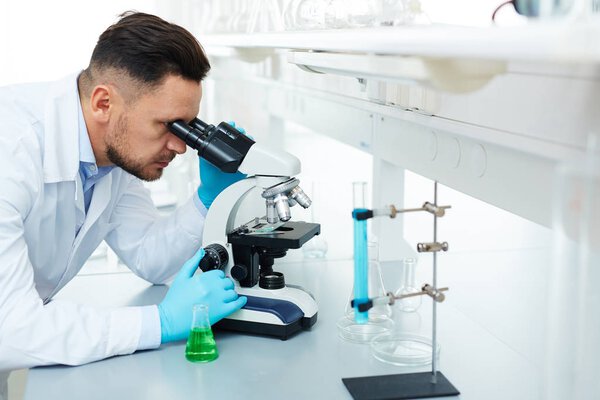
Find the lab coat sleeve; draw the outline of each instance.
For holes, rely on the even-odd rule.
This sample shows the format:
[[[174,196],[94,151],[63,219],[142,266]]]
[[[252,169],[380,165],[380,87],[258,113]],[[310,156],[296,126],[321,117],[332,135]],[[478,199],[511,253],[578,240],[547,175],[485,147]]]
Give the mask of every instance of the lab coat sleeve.
[[[204,222],[204,216],[194,204],[193,197],[171,214],[167,216],[160,216],[151,199],[149,190],[145,188],[140,180],[128,175],[129,184],[115,206],[109,222],[116,226],[105,239],[108,244],[132,271],[141,278],[156,284],[165,283],[178,272],[181,267],[189,258],[193,256],[201,245]]]
[[[111,309],[93,307],[62,301],[54,301],[44,304],[36,289],[34,281],[34,270],[29,258],[29,252],[35,250],[28,247],[24,233],[24,222],[43,186],[42,170],[38,144],[33,140],[23,144],[23,139],[10,140],[5,136],[0,139],[0,371],[54,364],[79,365],[116,355],[132,353],[138,348],[142,321],[142,309],[137,307]]]

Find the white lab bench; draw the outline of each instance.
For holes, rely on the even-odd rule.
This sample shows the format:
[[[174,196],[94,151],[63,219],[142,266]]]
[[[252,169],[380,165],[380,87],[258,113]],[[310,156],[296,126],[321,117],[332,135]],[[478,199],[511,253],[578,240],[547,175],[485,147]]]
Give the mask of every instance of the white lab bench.
[[[78,367],[58,366],[30,369],[25,395],[26,400],[45,398],[78,399],[185,399],[189,398],[258,399],[351,399],[340,378],[419,371],[382,363],[371,356],[369,346],[346,342],[337,336],[336,322],[342,313],[351,288],[352,260],[338,261],[309,261],[297,263],[283,263],[278,269],[285,272],[288,283],[300,283],[314,294],[319,305],[318,321],[311,331],[304,331],[286,341],[272,338],[220,331],[215,334],[220,355],[216,361],[206,364],[192,364],[184,358],[185,342],[162,346],[158,349],[113,358]],[[540,365],[531,359],[542,350],[543,313],[529,313],[533,305],[543,309],[543,284],[536,280],[548,261],[544,248],[473,254],[444,254],[441,270],[441,281],[451,287],[447,300],[438,306],[438,329],[441,348],[440,369],[461,392],[460,399],[537,399],[540,382]],[[100,305],[138,305],[158,303],[168,288],[164,286],[152,286],[129,273],[79,276],[56,297]],[[418,313],[404,313],[394,310],[397,329],[429,334],[431,301],[425,300]],[[520,273],[523,291],[500,285],[496,279],[480,282],[467,278],[483,264],[491,270],[503,265],[507,273]],[[504,329],[502,337],[496,336],[485,321],[475,320],[470,304],[483,306]],[[385,263],[383,270],[386,281],[395,281],[400,271],[397,264]],[[420,269],[424,279],[431,271],[426,265]],[[519,338],[517,342],[506,341],[512,332]],[[523,308],[524,301],[530,306]]]

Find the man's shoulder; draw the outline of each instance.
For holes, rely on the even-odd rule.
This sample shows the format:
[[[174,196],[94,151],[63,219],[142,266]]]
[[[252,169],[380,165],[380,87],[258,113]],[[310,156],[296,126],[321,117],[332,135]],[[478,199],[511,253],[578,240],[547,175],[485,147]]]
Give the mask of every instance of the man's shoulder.
[[[0,86],[0,115],[5,119],[33,123],[43,120],[48,105],[58,93],[71,93],[71,90],[75,96],[77,85],[77,74],[70,74],[58,80],[16,84],[4,86]]]
[[[15,139],[29,135],[41,126],[44,116],[44,107],[46,96],[52,84],[48,82],[43,82],[39,83],[34,83],[22,84],[0,87],[0,137],[8,137]]]

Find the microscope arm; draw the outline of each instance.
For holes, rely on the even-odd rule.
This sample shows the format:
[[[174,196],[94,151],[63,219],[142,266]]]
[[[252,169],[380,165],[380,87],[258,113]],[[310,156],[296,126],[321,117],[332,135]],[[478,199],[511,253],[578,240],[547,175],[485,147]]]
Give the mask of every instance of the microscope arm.
[[[249,150],[238,169],[237,170],[250,176],[255,175],[290,177],[297,175],[301,172],[301,167],[300,160],[293,155],[285,151],[262,144],[255,143]]]

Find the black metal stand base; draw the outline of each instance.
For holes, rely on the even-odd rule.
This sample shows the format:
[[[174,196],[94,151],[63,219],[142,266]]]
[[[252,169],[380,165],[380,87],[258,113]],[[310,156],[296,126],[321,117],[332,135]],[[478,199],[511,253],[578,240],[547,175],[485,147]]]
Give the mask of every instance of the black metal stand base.
[[[370,377],[342,378],[344,384],[352,396],[354,400],[393,400],[430,398],[452,396],[461,394],[448,380],[440,371],[436,373],[437,383],[431,383],[432,376],[431,372],[418,373],[375,376]]]

